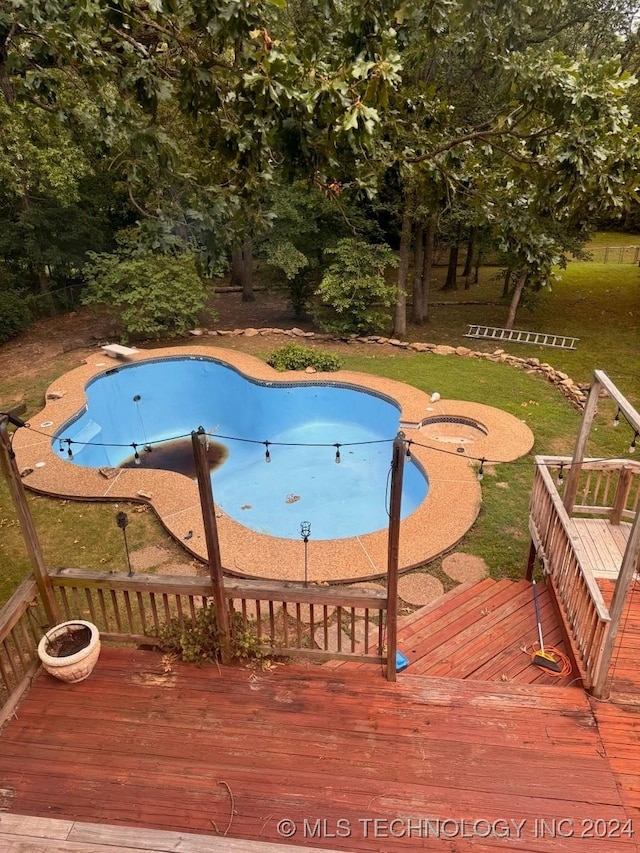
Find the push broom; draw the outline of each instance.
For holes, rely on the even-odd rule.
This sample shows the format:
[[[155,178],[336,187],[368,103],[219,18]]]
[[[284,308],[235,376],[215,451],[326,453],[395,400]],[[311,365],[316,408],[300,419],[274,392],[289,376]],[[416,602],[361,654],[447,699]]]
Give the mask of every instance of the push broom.
[[[562,669],[561,665],[551,653],[545,651],[542,630],[539,604],[537,590],[536,581],[532,580],[533,593],[539,641],[540,648],[535,653],[532,659],[533,664],[546,669],[559,673]]]

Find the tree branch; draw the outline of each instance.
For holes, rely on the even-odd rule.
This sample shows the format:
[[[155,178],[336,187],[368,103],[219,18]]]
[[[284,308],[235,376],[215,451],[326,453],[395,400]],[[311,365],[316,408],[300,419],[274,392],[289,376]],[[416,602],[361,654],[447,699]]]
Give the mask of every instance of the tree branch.
[[[160,218],[155,216],[144,210],[136,200],[133,195],[131,187],[129,183],[127,183],[127,188],[129,200],[137,211],[146,218],[157,220]]]

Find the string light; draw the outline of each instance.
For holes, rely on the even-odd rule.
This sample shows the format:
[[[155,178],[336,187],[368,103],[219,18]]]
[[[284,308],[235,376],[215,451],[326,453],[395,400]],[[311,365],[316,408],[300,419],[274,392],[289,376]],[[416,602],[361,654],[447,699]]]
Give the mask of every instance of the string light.
[[[335,463],[339,465],[341,461],[340,450],[340,446],[342,446],[338,443],[337,442],[334,446],[336,447]]]
[[[140,456],[138,452],[137,447],[138,446],[134,441],[131,446],[133,447],[134,451],[134,462],[137,466],[141,464]]]
[[[560,462],[560,465],[557,477],[557,482],[558,486],[561,486],[564,482],[564,476],[563,472],[564,466],[564,462]]]
[[[620,417],[621,411],[619,407],[618,408],[613,420],[613,427],[616,428],[619,426],[620,421]]]
[[[483,456],[480,461],[480,466],[477,475],[477,480],[482,481],[484,477],[484,464],[486,460]]]
[[[348,442],[277,442],[211,433],[206,433],[207,437],[211,436],[217,440],[235,441],[251,444],[261,444],[265,446],[265,462],[271,462],[269,446],[296,447],[351,447],[378,444],[392,444],[395,438]],[[134,448],[134,460],[136,448],[141,447],[147,452],[152,452],[154,446],[190,437],[192,433],[181,434],[142,443],[129,443],[82,441],[52,435],[34,427],[29,423],[20,422],[19,426],[23,426],[36,434],[59,442],[59,451],[64,452],[63,444],[74,444],[86,447]],[[413,439],[406,439],[406,457],[412,457],[411,445],[433,452],[443,453],[447,455],[457,455],[464,454],[466,459],[488,464],[529,464],[532,460],[527,456],[512,460],[490,459],[467,455],[465,447],[461,446],[454,451],[422,443]],[[609,461],[610,457],[602,457],[582,461],[584,466]],[[634,453],[640,433],[636,429],[634,437],[628,451]],[[556,462],[543,463],[548,467],[555,467]],[[135,464],[141,464],[139,454]]]
[[[67,454],[69,459],[73,459],[73,453],[71,447],[72,440],[71,439],[67,439],[68,446],[67,450]]]

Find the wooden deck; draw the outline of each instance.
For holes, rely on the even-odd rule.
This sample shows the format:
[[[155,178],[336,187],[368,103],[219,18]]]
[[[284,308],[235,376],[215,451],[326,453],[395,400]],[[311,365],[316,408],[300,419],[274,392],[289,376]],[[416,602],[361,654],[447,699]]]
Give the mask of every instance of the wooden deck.
[[[619,786],[622,799],[628,812],[640,823],[640,678],[640,582],[635,581],[630,590],[628,600],[614,654],[611,677],[609,681],[610,700],[606,702],[591,701],[594,714],[603,742],[606,754]],[[602,579],[599,583],[608,606],[613,595],[614,582]]]
[[[398,647],[409,660],[410,674],[482,681],[497,681],[524,684],[568,685],[577,681],[578,672],[559,679],[531,663],[532,651],[539,646],[531,583],[526,581],[494,580],[488,578],[481,582],[462,584],[431,604],[398,621]],[[566,654],[566,648],[558,621],[545,586],[538,583],[538,589],[545,647],[554,647]],[[365,671],[367,666],[349,662],[329,662],[327,668]]]
[[[579,688],[441,679],[405,674],[393,685],[375,672],[330,671],[325,667],[279,667],[267,672],[177,664],[166,673],[159,653],[105,648],[91,679],[70,687],[41,673],[17,713],[0,735],[0,811],[70,821],[87,821],[138,830],[149,828],[276,843],[284,840],[277,831],[280,820],[293,820],[297,829],[289,842],[347,851],[411,850],[416,849],[485,853],[512,851],[638,851],[637,842],[627,837],[592,838],[589,821],[604,820],[611,837],[635,812],[626,805],[604,749],[588,699]],[[21,853],[40,851],[87,853],[95,847],[79,844],[75,846],[14,846]],[[574,837],[561,837],[551,829],[554,820],[565,819]],[[481,838],[488,825],[507,836]]]
[[[624,522],[613,526],[607,519],[586,518],[571,518],[570,525],[573,539],[579,551],[582,564],[597,578],[606,578],[615,580],[618,575],[631,530],[631,524]]]

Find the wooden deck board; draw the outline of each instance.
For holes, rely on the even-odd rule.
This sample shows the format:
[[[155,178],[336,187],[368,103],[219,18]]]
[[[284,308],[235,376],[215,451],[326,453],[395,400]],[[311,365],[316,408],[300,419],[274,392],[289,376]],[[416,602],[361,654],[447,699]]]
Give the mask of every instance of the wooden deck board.
[[[398,647],[410,662],[408,672],[420,675],[488,681],[507,681],[525,684],[571,684],[578,676],[577,672],[559,679],[532,664],[532,651],[539,646],[531,584],[527,581],[493,580],[488,578],[472,586],[466,584],[406,617],[399,618],[398,627]],[[538,587],[545,645],[566,654],[565,644],[547,590],[542,583]],[[367,672],[367,665],[345,661],[325,664],[330,669]]]
[[[224,832],[231,814],[231,790],[235,810],[229,836],[278,843],[277,822],[286,817],[299,823],[326,819],[329,835],[291,841],[340,850],[421,849],[483,853],[503,851],[603,851],[600,839],[534,838],[534,819],[566,817],[577,823],[588,818],[626,820],[627,813],[601,743],[588,700],[579,689],[425,678],[405,674],[396,684],[388,684],[371,667],[368,672],[280,666],[270,672],[178,666],[165,674],[158,653],[105,648],[93,676],[81,684],[65,686],[42,674],[0,737],[0,803],[14,813],[135,828],[200,833],[213,840]],[[364,836],[362,819],[405,820],[407,815],[454,820],[526,820],[522,838],[501,839],[403,837],[394,841]],[[636,843],[626,838],[607,841],[607,851],[638,851]],[[337,839],[330,832],[339,817],[351,822],[351,836]],[[94,847],[50,847],[51,853],[90,852]],[[22,845],[24,853],[44,849]]]
[[[571,518],[570,523],[572,536],[576,541],[580,555],[586,564],[585,568],[589,569],[596,578],[616,578],[618,573],[629,536],[631,527],[629,523],[623,522],[618,525],[611,525],[607,519],[585,518]]]

